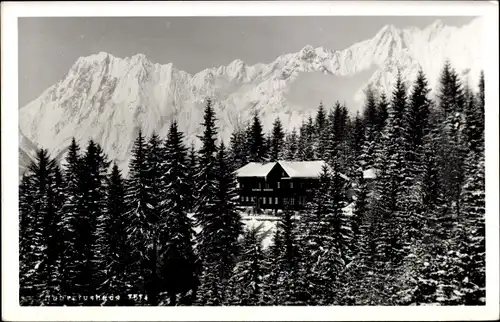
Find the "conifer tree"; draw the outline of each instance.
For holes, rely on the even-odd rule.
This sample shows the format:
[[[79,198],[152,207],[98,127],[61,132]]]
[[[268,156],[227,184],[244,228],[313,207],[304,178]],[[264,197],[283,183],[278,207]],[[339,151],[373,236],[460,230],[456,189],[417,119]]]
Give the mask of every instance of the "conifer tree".
[[[249,159],[250,162],[264,162],[267,156],[266,145],[266,139],[263,132],[263,128],[259,117],[257,113],[255,113],[253,118],[253,122],[251,128],[249,143],[250,144],[249,151],[250,154]]]
[[[263,253],[261,247],[261,243],[258,237],[258,229],[252,228],[245,232],[242,244],[242,250],[240,258],[235,268],[230,280],[231,288],[229,303],[233,305],[253,306],[254,305],[266,305],[263,298],[264,284],[264,269],[263,265],[264,259]]]
[[[125,184],[121,172],[116,163],[114,163],[111,172],[108,176],[106,188],[106,221],[104,222],[103,237],[103,243],[105,246],[102,251],[105,264],[106,280],[102,288],[103,294],[109,294],[120,295],[121,303],[125,303],[128,298],[125,274],[128,261],[129,251],[127,247],[127,219],[125,216],[127,210],[125,203]]]
[[[386,129],[384,146],[385,150],[384,152],[387,157],[387,174],[390,178],[391,186],[389,191],[392,195],[390,203],[391,203],[390,209],[404,209],[404,206],[399,204],[404,199],[402,198],[408,191],[408,189],[412,182],[412,175],[409,166],[405,161],[408,159],[409,142],[408,126],[406,120],[407,109],[408,109],[406,90],[400,70],[398,72],[395,86],[391,100],[391,107]],[[395,201],[397,204],[391,204]]]
[[[367,185],[363,177],[363,173],[361,172],[358,179],[357,186],[357,194],[354,206],[353,212],[353,216],[351,221],[352,237],[353,239],[351,253],[351,257],[355,257],[359,255],[360,250],[360,246],[362,238],[362,226],[365,218],[367,214],[368,192]]]
[[[478,89],[478,99],[479,111],[480,109],[482,116],[483,114],[483,125],[484,123],[485,101],[485,86],[484,71],[481,71],[480,73],[480,77]]]
[[[224,248],[222,252],[221,263],[225,272],[225,276],[229,276],[234,264],[234,260],[239,251],[237,242],[239,237],[243,232],[243,226],[241,222],[241,216],[237,209],[237,202],[238,196],[236,188],[236,179],[233,172],[230,171],[230,161],[224,144],[222,141],[218,149],[217,160],[217,196],[216,201],[218,214],[217,217],[222,221],[224,228],[224,235],[220,236],[219,242],[223,243]]]
[[[458,125],[455,123],[458,122],[457,113],[463,112],[464,100],[464,95],[462,85],[458,75],[455,70],[451,65],[450,61],[446,61],[440,76],[440,85],[438,95],[439,105],[445,115],[445,118],[449,118],[450,125],[455,131]]]
[[[285,151],[284,156],[285,160],[289,161],[293,161],[297,160],[298,146],[298,137],[296,129],[294,127],[291,132],[286,134],[285,141]]]
[[[426,77],[422,70],[419,71],[409,98],[409,102],[407,112],[407,123],[410,133],[410,150],[414,151],[420,148],[423,143],[423,138],[429,126],[428,123],[428,119],[430,111],[430,101],[427,95],[431,91],[428,87]]]
[[[210,220],[204,228],[210,239],[207,254],[205,261],[200,294],[200,301],[209,305],[219,303],[223,303],[227,300],[224,297],[227,292],[228,280],[234,267],[236,257],[239,251],[238,238],[242,232],[243,227],[241,221],[241,217],[236,209],[237,204],[236,183],[234,175],[230,170],[229,165],[229,159],[223,142],[222,141],[218,149],[216,165],[216,180],[215,215]],[[213,288],[217,285],[216,289]]]
[[[358,111],[354,120],[353,125],[354,138],[353,143],[353,150],[357,156],[361,155],[360,154],[361,148],[363,144],[364,138],[364,131],[365,129],[363,121],[359,112],[360,111]]]
[[[464,134],[467,147],[475,153],[479,153],[484,150],[484,130],[483,115],[479,105],[481,101],[477,101],[473,93],[469,91],[467,97],[467,102],[465,108],[465,121],[463,134]]]
[[[188,175],[186,179],[188,183],[188,187],[189,191],[187,197],[188,211],[193,212],[195,208],[196,201],[198,200],[197,195],[198,191],[197,186],[197,182],[195,178],[196,177],[197,163],[197,152],[193,143],[192,143],[188,153],[187,161],[188,167]],[[233,164],[234,167],[234,163]]]
[[[41,305],[47,301],[47,295],[60,291],[58,283],[58,266],[57,227],[59,223],[58,212],[58,204],[55,198],[55,175],[56,165],[54,160],[50,158],[47,150],[39,149],[34,160],[28,168],[28,177],[25,177],[22,187],[22,202],[31,201],[31,205],[22,205],[20,209],[23,213],[21,215],[23,225],[29,225],[28,230],[21,235],[24,239],[19,248],[27,253],[20,253],[23,262],[20,271],[23,275],[20,279],[20,303],[27,305]],[[31,193],[31,197],[27,197],[26,193]]]
[[[32,179],[30,173],[24,173],[21,179],[19,190],[19,294],[20,306],[30,303],[29,295],[31,291],[31,286],[28,276],[28,272],[30,268],[30,251],[34,227],[33,222],[35,219],[33,215],[34,187],[31,181]]]
[[[285,135],[280,119],[276,118],[273,124],[273,126],[270,144],[270,161],[272,162],[282,160],[284,155],[284,141]]]
[[[306,268],[306,277],[311,288],[311,304],[324,305],[331,304],[333,300],[333,295],[330,288],[333,287],[334,277],[332,274],[337,274],[340,270],[342,266],[341,251],[333,242],[332,237],[337,234],[335,222],[335,211],[337,210],[332,197],[333,178],[326,164],[322,169],[320,176],[320,185],[307,212],[303,214],[302,223],[304,227],[302,229],[305,233],[304,243],[303,243]]]
[[[198,302],[203,305],[220,305],[223,301],[223,290],[219,282],[221,278],[222,269],[217,269],[220,252],[219,242],[215,233],[220,227],[221,221],[217,216],[218,212],[216,199],[218,191],[217,174],[217,154],[215,116],[211,101],[207,100],[203,123],[204,131],[201,137],[202,145],[199,152],[199,156],[197,180],[200,187],[198,205],[195,213],[196,225],[201,228],[197,238],[197,253],[200,263],[200,287],[197,291]]]
[[[378,103],[377,107],[378,121],[378,125],[377,127],[379,132],[382,131],[385,126],[386,121],[388,117],[389,102],[388,101],[385,93],[381,93]]]
[[[326,112],[323,105],[321,101],[316,114],[315,123],[315,145],[316,157],[319,159],[324,160],[326,156],[327,147],[326,146],[328,139],[329,132],[328,131],[328,121]]]
[[[438,96],[439,108],[444,117],[444,121],[441,126],[442,127],[441,134],[443,139],[442,152],[447,157],[442,159],[444,169],[442,174],[447,198],[454,206],[454,210],[459,216],[460,210],[460,190],[463,185],[464,161],[466,154],[465,146],[462,140],[462,133],[464,122],[463,117],[465,97],[462,85],[458,75],[449,62],[448,60],[444,65],[439,84]]]
[[[145,294],[148,290],[146,285],[152,275],[151,268],[148,262],[152,257],[152,250],[154,246],[154,233],[153,228],[150,223],[152,209],[149,198],[148,189],[149,179],[148,181],[147,146],[147,142],[140,128],[132,149],[132,156],[129,166],[129,173],[126,185],[125,199],[127,210],[126,216],[127,228],[127,246],[130,251],[126,274],[126,282],[129,288],[129,294]]]
[[[309,302],[310,297],[305,278],[305,269],[303,261],[301,259],[301,247],[297,229],[296,219],[292,218],[293,214],[290,210],[286,209],[277,225],[277,229],[279,232],[281,249],[279,252],[279,263],[280,271],[277,280],[277,300],[280,305],[304,305]]]
[[[59,227],[59,233],[62,238],[62,242],[66,245],[65,250],[62,255],[62,269],[61,292],[64,294],[82,294],[82,282],[79,281],[79,271],[77,268],[83,264],[84,258],[79,248],[80,244],[80,220],[84,203],[84,190],[83,179],[84,175],[83,171],[82,158],[80,154],[80,148],[73,137],[65,159],[65,166],[63,174],[65,185],[65,201],[61,209],[61,221]]]
[[[249,138],[248,133],[248,128],[243,128],[241,129],[236,129],[232,134],[230,140],[230,148],[231,162],[231,166],[234,171],[242,167],[248,163],[249,154],[248,147]]]
[[[362,147],[361,157],[363,169],[371,168],[374,164],[374,157],[376,146],[376,141],[378,140],[379,128],[379,123],[380,125],[377,109],[377,103],[375,98],[375,94],[372,88],[370,86],[366,92],[365,104],[363,113],[364,115],[364,129],[365,136],[363,140],[364,143]]]
[[[188,177],[189,173],[189,162],[186,148],[183,144],[183,134],[179,132],[176,121],[171,123],[167,139],[165,143],[165,159],[163,183],[164,187],[163,202],[161,206],[161,217],[159,221],[159,251],[161,255],[159,261],[161,280],[169,296],[169,305],[175,306],[178,302],[178,295],[185,296],[188,292],[192,292],[197,282],[196,269],[196,262],[194,252],[194,235],[193,224],[187,214],[189,207],[190,190]]]
[[[477,153],[471,150],[466,161],[466,178],[461,195],[463,210],[459,228],[463,233],[459,235],[460,241],[460,250],[463,270],[467,272],[467,276],[466,280],[462,280],[462,289],[458,291],[464,294],[464,301],[466,305],[481,305],[485,303],[485,195],[485,179],[484,152]]]
[[[327,125],[327,115],[322,102],[321,101],[317,111],[315,119],[315,126],[316,132],[318,136],[324,131]]]
[[[216,178],[216,151],[217,153],[216,139],[217,129],[215,124],[216,120],[211,100],[209,98],[206,102],[204,117],[204,121],[201,125],[204,127],[203,135],[199,137],[202,143],[198,157],[198,169],[196,178],[199,186],[199,198],[195,215],[197,224],[201,229],[198,239],[198,246],[199,256],[203,258],[206,252],[206,248],[209,247],[210,240],[204,240],[209,238],[204,231],[210,217],[213,217],[216,211],[215,206],[215,200],[217,191]]]
[[[365,93],[366,97],[365,100],[365,104],[363,113],[364,113],[365,126],[368,128],[372,128],[376,130],[379,123],[380,125],[378,114],[376,97],[373,89],[374,88],[368,87]]]
[[[77,237],[75,250],[82,255],[82,263],[75,264],[81,294],[86,295],[90,297],[98,292],[105,280],[103,250],[105,246],[102,239],[105,219],[105,181],[109,164],[101,147],[92,140],[89,140],[85,153],[82,157],[81,161],[82,181],[82,203],[77,220],[78,226],[75,228],[79,230]],[[100,304],[96,299],[95,302],[91,301],[92,304]]]

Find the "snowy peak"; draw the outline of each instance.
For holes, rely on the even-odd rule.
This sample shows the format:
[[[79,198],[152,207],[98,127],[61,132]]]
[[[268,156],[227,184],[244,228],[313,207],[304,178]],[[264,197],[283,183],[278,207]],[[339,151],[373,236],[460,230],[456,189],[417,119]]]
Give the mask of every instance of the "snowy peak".
[[[196,136],[200,134],[204,98],[210,95],[214,100],[221,137],[227,141],[231,132],[251,119],[253,111],[257,111],[262,119],[265,130],[269,129],[275,117],[279,116],[286,128],[297,127],[306,117],[315,112],[318,102],[324,99],[313,91],[305,95],[316,99],[315,103],[305,104],[289,99],[291,87],[303,74],[319,72],[326,75],[345,76],[359,75],[362,71],[370,71],[371,76],[352,94],[359,103],[363,101],[363,90],[369,85],[380,92],[391,93],[398,67],[410,83],[420,68],[427,74],[430,87],[434,88],[445,60],[449,58],[454,68],[465,77],[471,86],[476,87],[482,65],[480,36],[482,24],[479,18],[460,28],[445,26],[440,20],[423,29],[411,28],[399,29],[392,25],[385,26],[370,39],[357,43],[343,50],[333,50],[307,45],[296,52],[279,56],[271,62],[248,65],[238,58],[226,65],[207,68],[195,74],[176,69],[173,64],[154,64],[143,54],[122,58],[103,52],[79,58],[61,81],[50,87],[38,98],[19,110],[20,129],[29,140],[56,153],[60,153],[74,135],[81,143],[91,138],[101,144],[110,157],[126,164],[129,158],[131,145],[140,126],[148,136],[154,131],[162,135],[166,134],[170,120],[176,119],[188,142],[197,142]]]

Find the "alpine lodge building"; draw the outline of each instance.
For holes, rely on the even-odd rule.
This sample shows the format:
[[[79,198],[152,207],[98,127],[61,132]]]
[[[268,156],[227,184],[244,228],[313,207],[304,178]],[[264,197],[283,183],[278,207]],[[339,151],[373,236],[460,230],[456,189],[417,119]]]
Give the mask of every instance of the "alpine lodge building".
[[[276,161],[278,162],[259,163],[251,162],[236,171],[236,177],[238,182],[239,196],[239,204],[244,207],[252,207],[255,209],[269,209],[273,210],[284,209],[300,210],[304,208],[308,202],[312,201],[315,192],[319,187],[319,180],[325,161]],[[344,174],[339,174],[347,182],[350,180]]]

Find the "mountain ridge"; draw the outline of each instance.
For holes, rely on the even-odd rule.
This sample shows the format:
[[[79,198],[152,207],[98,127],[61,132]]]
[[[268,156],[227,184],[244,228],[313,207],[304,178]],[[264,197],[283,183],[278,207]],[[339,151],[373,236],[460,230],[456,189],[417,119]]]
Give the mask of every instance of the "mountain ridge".
[[[479,55],[470,50],[481,45],[477,36],[481,23],[480,17],[461,27],[449,27],[438,20],[424,29],[412,28],[399,29],[390,25],[381,28],[374,37],[354,44],[343,50],[333,50],[307,45],[297,52],[281,55],[271,62],[248,65],[238,58],[226,65],[207,68],[194,74],[177,69],[172,63],[164,64],[153,63],[143,53],[122,58],[103,52],[79,58],[61,80],[43,92],[40,96],[19,110],[20,131],[30,140],[47,148],[54,154],[60,153],[74,135],[80,143],[92,138],[101,144],[110,157],[124,166],[128,161],[130,148],[140,125],[148,136],[154,131],[162,135],[166,134],[169,120],[176,118],[188,141],[196,141],[203,108],[203,99],[208,96],[213,97],[223,140],[227,140],[232,131],[250,119],[253,111],[257,111],[263,120],[264,128],[268,129],[276,116],[281,118],[287,129],[300,125],[303,119],[315,111],[320,100],[312,106],[303,106],[287,101],[287,92],[291,83],[304,74],[315,73],[345,77],[358,74],[375,66],[376,70],[366,82],[354,94],[356,102],[363,101],[363,90],[369,85],[380,91],[391,92],[397,68],[401,68],[404,78],[411,82],[420,68],[428,75],[430,87],[435,88],[438,74],[445,59],[450,59],[452,64],[472,86],[476,85],[481,67]],[[451,55],[458,52],[462,55]]]

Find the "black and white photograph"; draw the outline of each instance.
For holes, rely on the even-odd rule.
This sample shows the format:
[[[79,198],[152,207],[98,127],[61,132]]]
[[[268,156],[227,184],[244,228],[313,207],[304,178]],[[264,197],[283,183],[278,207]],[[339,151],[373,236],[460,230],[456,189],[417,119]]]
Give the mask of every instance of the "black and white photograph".
[[[15,180],[2,188],[16,190],[15,210],[8,214],[19,231],[8,247],[17,247],[16,285],[9,295],[20,309],[32,307],[316,307],[452,307],[498,308],[498,293],[486,288],[498,283],[498,256],[486,251],[487,237],[498,242],[498,190],[485,190],[498,187],[498,169],[498,143],[487,143],[486,126],[498,139],[498,108],[498,69],[488,67],[487,18],[484,14],[426,14],[425,9],[404,15],[384,14],[382,3],[378,14],[274,15],[261,10],[260,15],[169,15],[168,9],[148,16],[19,15],[14,19],[17,32],[15,90],[11,106],[1,105],[18,119],[10,136],[14,149],[15,166],[1,169]],[[476,8],[498,11],[498,3],[484,2]],[[497,269],[487,273],[486,257]],[[401,321],[419,316],[398,316]],[[493,164],[485,157],[493,151]],[[2,117],[2,133],[8,120]],[[488,224],[497,236],[489,235]]]

